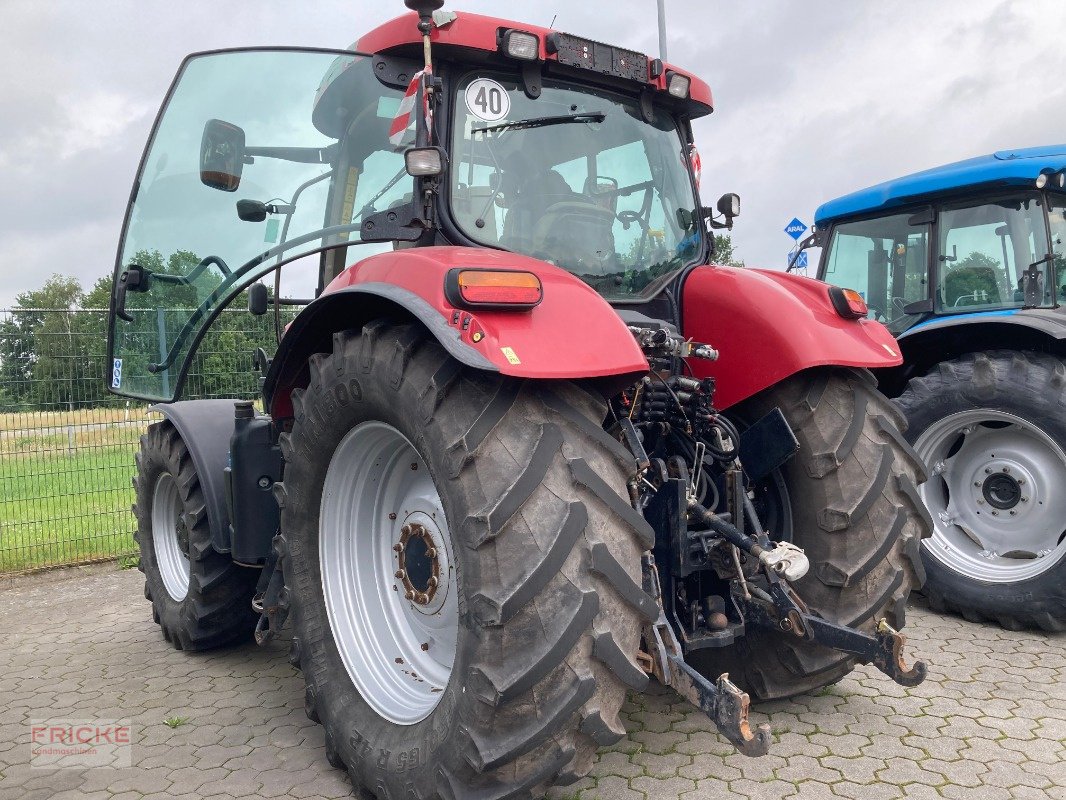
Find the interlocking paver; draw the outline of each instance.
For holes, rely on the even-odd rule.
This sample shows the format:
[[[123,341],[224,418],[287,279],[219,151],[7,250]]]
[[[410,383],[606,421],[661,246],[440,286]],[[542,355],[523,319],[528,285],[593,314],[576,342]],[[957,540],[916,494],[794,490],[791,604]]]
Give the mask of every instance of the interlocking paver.
[[[286,799],[350,796],[348,776],[325,763],[322,729],[305,718],[302,679],[287,663],[285,641],[263,649],[247,645],[194,656],[175,651],[161,639],[141,594],[141,576],[135,572],[77,570],[54,578],[15,581],[0,588],[0,628],[7,634],[0,661],[0,798],[59,798],[175,800],[275,797]],[[708,719],[659,686],[629,698],[624,710],[630,736],[600,753],[589,777],[549,793],[553,800],[715,799],[732,796],[776,800],[890,799],[927,800],[1061,800],[1066,780],[1066,637],[1033,632],[1012,632],[931,613],[919,606],[910,611],[910,651],[930,661],[930,678],[911,690],[893,684],[870,668],[861,668],[827,691],[762,706],[753,717],[771,723],[775,740],[769,757],[752,760],[739,755],[715,733]],[[133,768],[103,770],[30,770],[28,721],[56,717],[131,719],[134,731]],[[174,715],[189,718],[173,730],[162,721]]]

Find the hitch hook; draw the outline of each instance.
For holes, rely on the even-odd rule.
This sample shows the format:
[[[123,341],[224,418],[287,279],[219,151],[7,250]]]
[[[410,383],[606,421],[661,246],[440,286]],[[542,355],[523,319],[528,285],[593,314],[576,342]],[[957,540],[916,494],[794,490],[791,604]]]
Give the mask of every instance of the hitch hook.
[[[903,656],[905,637],[890,626],[886,619],[880,619],[876,629],[878,645],[878,653],[872,660],[873,665],[900,685],[907,687],[915,686],[923,682],[927,675],[927,665],[922,661],[916,661],[912,667],[908,667]]]

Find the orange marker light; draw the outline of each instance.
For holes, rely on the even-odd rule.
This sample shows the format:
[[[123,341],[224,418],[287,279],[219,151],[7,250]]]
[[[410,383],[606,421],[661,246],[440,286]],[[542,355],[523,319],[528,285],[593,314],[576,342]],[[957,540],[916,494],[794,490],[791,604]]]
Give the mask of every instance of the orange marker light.
[[[542,284],[536,274],[524,271],[465,269],[454,269],[448,273],[445,283],[446,296],[453,305],[464,308],[500,307],[515,310],[526,310],[535,307],[543,298]]]
[[[847,289],[831,285],[829,289],[829,295],[835,309],[840,316],[853,319],[867,318],[869,309],[865,300],[859,292],[853,289]]]

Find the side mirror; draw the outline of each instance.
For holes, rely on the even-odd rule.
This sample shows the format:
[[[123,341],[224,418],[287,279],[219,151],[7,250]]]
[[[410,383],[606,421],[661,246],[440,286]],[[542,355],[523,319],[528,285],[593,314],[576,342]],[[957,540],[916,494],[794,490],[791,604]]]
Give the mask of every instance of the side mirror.
[[[205,125],[201,142],[200,159],[200,177],[203,184],[211,188],[229,192],[236,191],[239,186],[245,160],[245,132],[241,127],[218,119],[211,119]]]
[[[251,314],[257,316],[261,316],[267,314],[269,299],[267,285],[258,282],[252,284],[248,290],[248,309]]]
[[[726,218],[727,225],[731,225],[733,218],[739,216],[740,212],[740,199],[738,194],[732,193],[726,193],[721,196],[716,204],[716,210]]]

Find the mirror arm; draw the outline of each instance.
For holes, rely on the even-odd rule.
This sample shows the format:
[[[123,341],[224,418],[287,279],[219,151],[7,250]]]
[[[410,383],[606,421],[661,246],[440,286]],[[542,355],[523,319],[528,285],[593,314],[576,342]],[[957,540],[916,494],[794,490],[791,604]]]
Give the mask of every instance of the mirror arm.
[[[331,164],[335,158],[338,147],[337,142],[323,148],[293,147],[257,147],[245,146],[244,151],[245,158],[257,156],[277,159],[300,163],[325,164]]]

